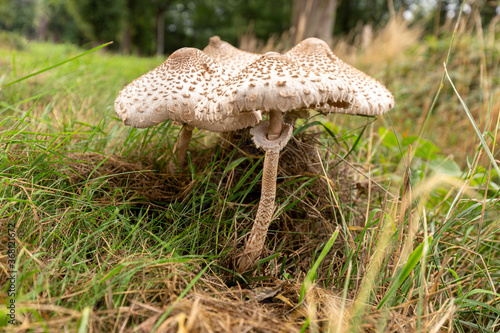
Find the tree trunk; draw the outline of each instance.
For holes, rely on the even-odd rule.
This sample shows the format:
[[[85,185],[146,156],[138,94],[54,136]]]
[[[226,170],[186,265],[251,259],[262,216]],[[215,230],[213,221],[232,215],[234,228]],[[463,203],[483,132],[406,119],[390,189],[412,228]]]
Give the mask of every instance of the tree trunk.
[[[160,56],[164,55],[165,37],[165,20],[166,12],[159,12],[157,16],[157,50],[156,55]]]
[[[124,54],[131,54],[132,49],[132,40],[130,23],[126,23],[126,27],[123,29],[122,34],[122,38],[120,47],[120,51]]]
[[[47,39],[48,26],[49,22],[49,18],[47,14],[43,13],[42,13],[38,20],[37,30],[36,33],[36,37],[38,41],[46,41]]]
[[[335,21],[337,5],[337,0],[295,0],[294,13],[293,12],[291,35],[292,41],[296,44],[308,37],[316,37],[321,39],[330,45],[333,38],[333,32]]]

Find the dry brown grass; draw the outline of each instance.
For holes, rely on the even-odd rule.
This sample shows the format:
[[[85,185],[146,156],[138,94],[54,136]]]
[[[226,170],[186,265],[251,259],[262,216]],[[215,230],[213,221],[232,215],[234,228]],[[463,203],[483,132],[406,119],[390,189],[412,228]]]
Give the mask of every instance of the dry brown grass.
[[[329,291],[314,287],[308,292],[306,307],[298,305],[298,297],[301,285],[293,282],[271,281],[263,283],[260,287],[237,285],[229,288],[221,279],[213,278],[221,274],[217,272],[207,272],[188,295],[177,302],[178,293],[184,289],[195,275],[192,271],[186,269],[185,264],[166,263],[146,267],[137,273],[138,278],[147,278],[149,287],[141,286],[139,279],[132,280],[120,306],[115,307],[111,301],[104,304],[104,309],[90,311],[90,319],[89,332],[150,332],[163,314],[169,310],[169,316],[163,319],[155,332],[298,332],[312,310],[318,320],[312,324],[320,328],[332,323],[328,318],[339,318],[338,314],[340,298]],[[6,332],[53,332],[76,331],[82,313],[60,305],[54,305],[54,300],[41,299],[35,302],[29,300],[18,305],[26,311],[19,317],[23,324],[16,327],[8,326]],[[31,311],[46,318],[43,324],[33,318]],[[85,289],[75,292],[62,297],[78,297]],[[112,300],[115,296],[110,288],[108,300]],[[130,259],[141,260],[138,256]]]

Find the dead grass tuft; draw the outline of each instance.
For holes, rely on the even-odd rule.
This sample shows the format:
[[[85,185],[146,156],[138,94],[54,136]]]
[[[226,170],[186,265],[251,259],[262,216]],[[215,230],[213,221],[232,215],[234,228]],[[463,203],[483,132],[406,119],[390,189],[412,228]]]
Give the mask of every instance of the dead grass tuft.
[[[360,25],[351,31],[348,35],[337,38],[334,43],[333,48],[334,53],[342,59],[356,66],[356,63],[376,69],[380,65],[386,64],[388,60],[393,61],[401,60],[405,55],[404,51],[420,42],[423,30],[423,28],[418,25],[409,26],[411,25],[400,16],[395,16],[382,28],[375,30],[372,25]]]
[[[140,157],[127,159],[119,156],[93,153],[73,154],[68,156],[73,162],[65,164],[65,171],[70,182],[76,187],[79,194],[93,180],[106,180],[107,190],[117,201],[138,202],[152,201],[161,202],[167,202],[182,199],[189,195],[189,190],[193,185],[192,177],[186,169],[173,174],[158,169],[158,165],[154,158],[148,158]],[[316,181],[312,187],[312,193],[320,199],[328,196],[329,187],[333,186],[343,201],[349,202],[354,197],[359,186],[353,179],[353,169],[341,163],[339,159],[333,161],[329,167],[338,164],[324,175],[322,161],[335,153],[336,147],[330,147],[327,151],[327,156],[320,156],[319,152],[327,147],[320,147],[319,133],[302,133],[297,137],[292,139],[281,154],[279,170],[280,185],[286,184],[291,180],[302,177],[306,178],[319,177],[322,181]],[[231,159],[235,160],[242,157],[248,157],[255,161],[263,157],[263,152],[255,147],[247,131],[238,131],[221,137],[219,160],[233,154],[233,148],[238,149]],[[193,164],[195,168],[195,173],[201,173],[213,162],[219,144],[210,149],[206,153],[197,155],[193,152]],[[228,188],[234,185],[243,175],[243,168],[239,168],[224,182]],[[227,177],[220,169],[213,172],[220,177]],[[100,199],[103,204],[107,204],[105,197]],[[292,195],[299,197],[304,193],[300,192]],[[287,194],[292,194],[291,190],[287,190]],[[260,171],[257,167],[255,175]],[[118,188],[121,192],[116,195]],[[306,190],[311,192],[311,187]]]
[[[106,178],[107,190],[112,196],[103,197],[98,199],[102,204],[112,204],[118,202],[152,202],[157,201],[164,202],[173,201],[186,196],[191,185],[191,177],[186,173],[171,174],[166,172],[158,172],[155,168],[155,161],[142,160],[125,160],[120,156],[97,154],[99,153],[86,153],[82,155],[73,154],[69,157],[75,161],[68,164],[66,172],[71,183],[77,187],[77,193],[81,194],[84,187],[88,185],[88,180]],[[107,202],[105,198],[114,198],[115,202]]]
[[[301,133],[292,139],[281,154],[278,176],[278,186],[277,199],[283,201],[285,197],[297,203],[291,208],[277,211],[269,232],[270,246],[264,256],[281,251],[283,255],[262,266],[262,273],[268,276],[278,277],[281,267],[283,256],[287,257],[284,269],[297,279],[302,278],[309,268],[317,249],[328,239],[342,219],[339,213],[339,205],[349,210],[349,225],[362,227],[366,221],[367,184],[371,181],[358,173],[363,167],[345,163],[339,156],[346,154],[345,148],[336,145],[325,148],[319,141],[319,133]],[[157,170],[154,159],[128,160],[118,156],[87,153],[83,155],[71,155],[74,162],[67,164],[65,172],[79,195],[94,181],[106,179],[104,188],[101,184],[101,195],[94,195],[93,201],[101,205],[117,205],[123,203],[144,206],[156,205],[165,206],[174,201],[184,202],[190,199],[192,189],[201,181],[200,177],[192,177],[188,171],[171,174]],[[225,174],[223,168],[232,161],[226,163],[221,167],[216,165],[211,182],[223,184],[228,192],[249,172],[247,166],[263,157],[263,152],[255,148],[248,131],[237,131],[223,136],[219,144],[199,155],[192,154],[197,173],[201,173],[214,163],[216,152],[219,159],[226,159],[230,154],[233,161],[243,157],[250,157],[237,168]],[[257,205],[260,183],[256,183],[256,193],[248,196],[240,209],[248,219],[239,219],[236,224],[236,232],[240,235],[246,235],[251,228]],[[345,240],[338,240],[337,250],[329,254],[322,270],[325,278],[331,268],[342,267],[344,260],[342,245]],[[233,270],[236,256],[233,251],[239,252],[245,238],[235,238],[232,245],[234,249],[222,260],[221,265]],[[258,166],[248,179],[256,178],[260,170]],[[381,191],[373,184],[372,194]],[[313,182],[307,186],[302,186],[308,182]],[[232,210],[227,214],[235,214]]]

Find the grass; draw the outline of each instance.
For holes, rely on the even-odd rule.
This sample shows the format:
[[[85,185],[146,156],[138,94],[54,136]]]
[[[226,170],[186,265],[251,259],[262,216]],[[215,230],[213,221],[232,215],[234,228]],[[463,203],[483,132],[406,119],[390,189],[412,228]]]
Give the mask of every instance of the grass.
[[[343,332],[348,331],[495,332],[500,329],[500,241],[498,156],[499,94],[499,70],[498,27],[494,21],[488,30],[478,29],[473,20],[465,17],[452,37],[453,26],[444,26],[439,36],[420,36],[421,29],[394,22],[375,34],[374,40],[386,41],[386,49],[355,41],[348,49],[345,40],[338,40],[336,53],[386,83],[395,96],[396,108],[380,119],[315,115],[301,122],[280,160],[277,209],[257,276],[242,276],[233,271],[233,259],[250,229],[260,193],[263,153],[254,147],[245,131],[222,137],[197,131],[189,152],[190,169],[174,176],[165,172],[179,127],[169,122],[144,130],[126,128],[113,113],[113,101],[121,87],[161,63],[165,59],[122,56],[100,50],[88,53],[73,46],[30,42],[0,48],[0,215],[2,302],[9,302],[8,224],[16,225],[16,326],[8,324],[7,307],[0,308],[0,324],[8,332],[27,331],[130,332],[210,331]],[[12,84],[8,83],[74,58],[64,64]],[[443,65],[451,49],[447,69],[450,79],[445,78]],[[405,50],[394,50],[388,45],[404,45]],[[399,35],[405,36],[405,43],[396,43]],[[369,60],[376,49],[376,61]]]

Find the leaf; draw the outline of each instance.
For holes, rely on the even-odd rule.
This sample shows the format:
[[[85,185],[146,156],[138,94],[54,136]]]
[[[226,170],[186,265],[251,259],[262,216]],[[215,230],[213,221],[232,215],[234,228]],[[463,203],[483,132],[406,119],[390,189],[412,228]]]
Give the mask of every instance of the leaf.
[[[383,138],[382,145],[383,145],[390,148],[398,148],[398,141],[396,135],[391,131],[385,128],[382,127],[378,129],[378,133],[381,138]]]
[[[402,139],[402,146],[406,152],[409,145],[414,145],[416,148],[414,152],[414,156],[432,160],[437,157],[436,153],[440,151],[436,145],[430,141],[424,139],[420,139],[416,136],[409,136]],[[418,141],[418,145],[414,143]]]
[[[439,152],[439,148],[436,145],[429,141],[425,140],[421,139],[423,140],[420,140],[420,147],[419,145],[415,152],[415,156],[420,157],[427,160],[432,160],[436,158],[437,157],[436,153]]]
[[[462,175],[462,171],[458,165],[457,163],[456,163],[452,160],[448,158],[442,159],[444,158],[440,157],[438,158],[430,161],[429,164],[430,169],[441,174],[447,175],[458,178]]]

